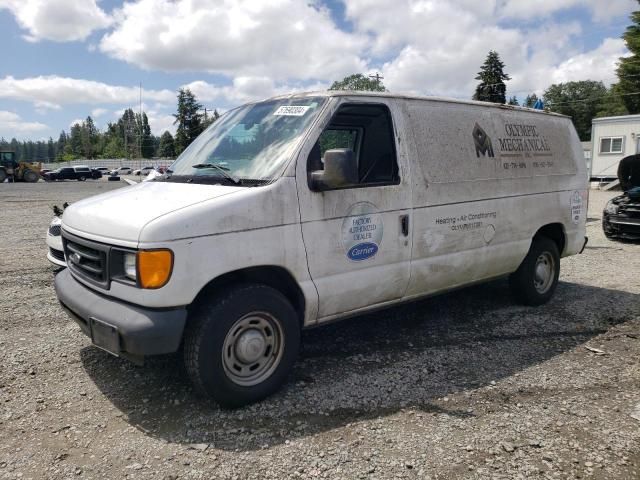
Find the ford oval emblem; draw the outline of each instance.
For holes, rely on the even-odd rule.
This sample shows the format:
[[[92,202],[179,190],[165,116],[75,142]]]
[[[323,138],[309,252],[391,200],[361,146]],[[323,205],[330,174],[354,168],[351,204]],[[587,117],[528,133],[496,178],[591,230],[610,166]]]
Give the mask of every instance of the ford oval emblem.
[[[348,258],[354,261],[360,261],[365,260],[372,257],[377,253],[378,249],[378,245],[374,243],[367,242],[365,243],[361,243],[351,247],[347,253]]]

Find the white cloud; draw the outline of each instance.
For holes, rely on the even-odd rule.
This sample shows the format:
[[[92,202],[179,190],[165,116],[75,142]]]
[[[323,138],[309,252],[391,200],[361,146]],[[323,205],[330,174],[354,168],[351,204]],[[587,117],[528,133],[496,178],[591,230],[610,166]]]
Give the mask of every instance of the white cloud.
[[[290,78],[303,79],[316,79],[337,78],[366,68],[365,61],[359,56],[365,45],[366,37],[345,32],[335,26],[327,9],[308,2],[292,0],[265,1],[255,0],[138,0],[123,5],[115,14],[115,29],[104,36],[100,44],[101,50],[111,56],[144,68],[168,71],[205,71],[233,76],[269,77],[279,81]]]
[[[624,14],[629,13],[637,7],[637,2],[633,0],[540,0],[533,1],[528,0],[499,0],[497,8],[497,13],[504,18],[509,18],[529,20],[544,18],[566,9],[578,7],[586,8],[591,12],[593,20],[597,22],[606,22],[613,18]]]
[[[171,132],[172,136],[174,133],[175,135],[176,127],[173,123],[175,121],[175,117],[172,115],[151,110],[146,112],[148,117],[150,127],[154,135],[159,136],[167,130]]]
[[[609,39],[595,49],[585,51],[581,42],[583,27],[576,19],[561,22],[555,17],[548,18],[543,22],[533,21],[571,7],[585,8],[595,21],[600,20],[602,0],[542,0],[535,2],[520,0],[490,0],[486,2],[466,0],[350,0],[345,3],[347,16],[359,35],[370,35],[372,39],[370,52],[376,58],[384,58],[382,69],[385,84],[390,90],[470,98],[477,83],[475,77],[489,50],[497,50],[506,66],[505,70],[513,79],[507,83],[508,93],[523,96],[534,91],[540,92],[558,79],[613,81],[615,61],[626,51],[621,40]],[[635,2],[624,0],[612,0],[608,18],[630,13]],[[520,22],[497,21],[518,14]]]
[[[91,111],[91,115],[94,119],[103,116],[106,112],[107,114],[108,110],[104,108],[96,108]]]
[[[111,85],[95,81],[57,76],[43,76],[19,79],[9,76],[0,79],[0,98],[31,102],[40,107],[58,108],[62,105],[81,104],[99,104],[136,105],[139,101],[139,87],[130,87]],[[175,92],[164,90],[149,90],[143,91],[144,98],[165,103],[175,103]]]
[[[617,82],[617,78],[615,75],[616,63],[620,57],[628,55],[626,48],[622,39],[605,39],[599,47],[594,50],[578,55],[572,57],[563,62],[556,68],[551,77],[553,83],[557,83],[582,80],[586,79],[601,80],[607,85]]]
[[[82,126],[84,119],[83,119],[78,118],[73,120],[69,123],[68,128],[71,129],[74,125],[78,124],[78,125]]]
[[[111,23],[111,19],[97,4],[95,0],[0,0],[0,10],[7,9],[12,12],[20,26],[29,33],[25,37],[28,41],[50,40],[61,42],[84,40],[92,31],[105,28]]]
[[[281,84],[277,85],[273,80],[266,77],[235,77],[231,85],[219,86],[200,80],[192,82],[182,86],[191,90],[200,102],[212,103],[221,102],[232,105],[237,105],[248,102],[263,99],[277,95],[298,91],[324,90],[330,85],[327,83],[318,83],[308,84],[303,87],[299,85]]]
[[[39,122],[31,122],[25,121],[17,114],[13,112],[0,110],[0,137],[3,137],[7,139],[15,137],[18,134],[31,135],[44,130],[48,130],[48,126]]]

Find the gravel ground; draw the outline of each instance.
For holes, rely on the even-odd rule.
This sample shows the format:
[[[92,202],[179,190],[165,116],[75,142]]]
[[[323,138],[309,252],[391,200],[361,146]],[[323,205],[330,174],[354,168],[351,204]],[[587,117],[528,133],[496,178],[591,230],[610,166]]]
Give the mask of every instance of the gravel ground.
[[[591,191],[588,230],[590,241],[584,254],[562,260],[561,282],[553,300],[542,308],[515,306],[503,280],[305,332],[301,354],[291,379],[281,392],[262,403],[234,411],[221,410],[213,403],[197,397],[185,380],[177,356],[154,358],[141,368],[97,350],[58,306],[52,286],[53,271],[45,257],[44,235],[51,217],[50,205],[74,201],[120,185],[104,182],[1,185],[0,306],[0,478],[158,478],[162,479],[401,478],[591,478],[640,479],[640,244],[607,241],[601,232],[601,209],[613,193]]]

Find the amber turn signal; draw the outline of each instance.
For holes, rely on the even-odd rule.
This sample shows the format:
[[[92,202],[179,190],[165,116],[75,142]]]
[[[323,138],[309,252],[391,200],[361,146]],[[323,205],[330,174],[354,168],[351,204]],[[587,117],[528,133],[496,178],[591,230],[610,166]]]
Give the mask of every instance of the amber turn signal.
[[[148,289],[155,289],[163,287],[168,281],[172,273],[173,261],[173,255],[172,251],[164,249],[158,250],[142,250],[137,253],[137,260],[138,280],[140,287]]]

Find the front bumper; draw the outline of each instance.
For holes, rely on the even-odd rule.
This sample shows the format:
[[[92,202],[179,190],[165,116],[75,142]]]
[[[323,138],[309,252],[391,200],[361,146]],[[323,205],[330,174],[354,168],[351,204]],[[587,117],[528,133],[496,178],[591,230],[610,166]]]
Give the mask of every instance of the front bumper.
[[[608,237],[612,237],[624,239],[635,240],[640,239],[640,218],[636,218],[622,215],[614,215],[604,212],[603,217],[603,230]]]
[[[181,342],[188,311],[183,307],[168,309],[152,309],[119,301],[95,292],[74,279],[68,268],[56,275],[54,284],[57,296],[62,306],[67,312],[80,326],[84,334],[91,338],[95,345],[117,356],[121,356],[139,362],[144,356],[171,353],[177,351]]]

